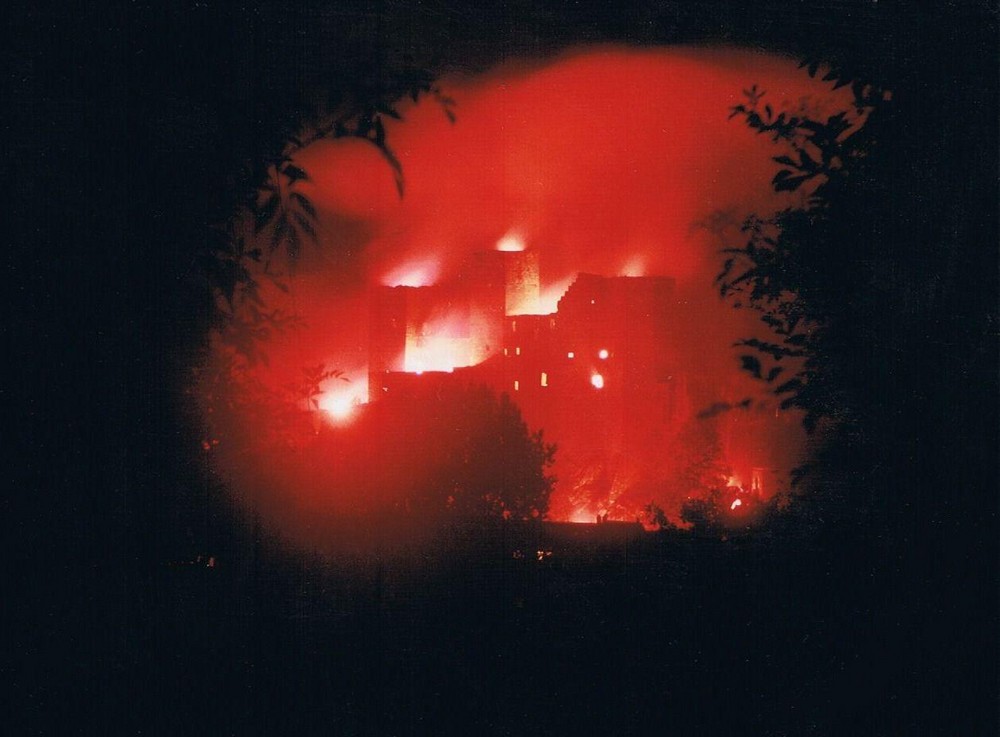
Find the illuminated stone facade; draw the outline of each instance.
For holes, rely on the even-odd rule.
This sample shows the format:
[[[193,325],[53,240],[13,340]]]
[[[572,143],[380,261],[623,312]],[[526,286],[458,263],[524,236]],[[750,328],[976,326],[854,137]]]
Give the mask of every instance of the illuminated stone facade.
[[[679,327],[693,320],[670,278],[578,274],[550,314],[530,314],[539,301],[539,261],[532,252],[477,252],[467,260],[456,279],[428,287],[380,287],[371,299],[369,400],[443,396],[461,385],[485,385],[517,402],[529,428],[543,430],[546,441],[557,445],[553,518],[592,520],[597,514],[633,520],[638,509],[667,493],[676,503],[668,511],[675,515],[691,487],[692,468],[717,466],[746,489],[767,496],[785,483],[775,451],[794,443],[795,421],[790,415],[748,401],[724,413],[705,415],[704,408],[718,402],[720,390],[699,373],[697,359],[677,346]]]

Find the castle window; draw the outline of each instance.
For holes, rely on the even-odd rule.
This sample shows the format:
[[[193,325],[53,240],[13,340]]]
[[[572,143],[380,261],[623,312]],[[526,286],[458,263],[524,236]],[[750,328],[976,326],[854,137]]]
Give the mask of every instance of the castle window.
[[[516,320],[512,320],[511,323],[511,328],[512,332],[516,332],[516,328],[517,324]]]
[[[572,359],[575,357],[575,353],[571,351],[567,353],[567,358]]]
[[[514,391],[519,391],[519,382],[518,380],[514,380],[513,384],[514,386]]]
[[[602,375],[594,373],[591,378],[591,382],[592,386],[596,389],[602,389],[604,386],[604,378]]]
[[[546,372],[542,372],[541,375],[540,380],[540,384],[543,388],[548,386],[548,376]]]
[[[519,356],[520,354],[521,356],[521,350],[519,346],[515,348],[515,355]]]
[[[609,356],[609,351],[606,349],[601,349],[598,354],[598,357],[603,360],[606,360]]]

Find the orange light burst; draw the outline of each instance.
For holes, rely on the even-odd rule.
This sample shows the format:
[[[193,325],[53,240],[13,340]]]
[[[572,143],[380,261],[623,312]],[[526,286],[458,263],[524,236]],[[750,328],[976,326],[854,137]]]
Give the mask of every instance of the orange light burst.
[[[451,372],[456,368],[471,366],[479,363],[487,358],[483,348],[483,343],[469,336],[469,327],[465,318],[459,314],[449,314],[424,324],[419,332],[407,336],[404,358],[404,371],[418,373],[429,371],[442,371]]]
[[[412,373],[422,373],[426,371],[440,371],[451,372],[457,367],[472,365],[469,359],[468,341],[442,336],[432,336],[423,338],[418,344],[408,345],[404,365],[404,370]]]
[[[414,287],[432,286],[437,281],[440,270],[440,263],[433,261],[411,262],[403,265],[389,272],[383,280],[383,285],[393,287],[397,286]]]
[[[364,404],[367,393],[367,381],[360,380],[347,385],[341,384],[331,387],[320,396],[317,402],[319,408],[329,420],[336,424],[344,424],[352,419],[359,407]]]
[[[497,251],[510,252],[517,252],[524,251],[526,247],[522,237],[516,231],[511,231],[505,235],[497,242],[496,247]]]
[[[622,267],[619,273],[620,276],[637,277],[641,277],[646,275],[645,258],[641,255],[635,255],[628,260]]]

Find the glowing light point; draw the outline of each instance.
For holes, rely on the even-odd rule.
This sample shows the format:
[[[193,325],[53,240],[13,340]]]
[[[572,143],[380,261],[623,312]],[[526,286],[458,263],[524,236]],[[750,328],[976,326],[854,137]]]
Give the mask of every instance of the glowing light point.
[[[737,508],[742,506],[742,500],[740,499],[735,499],[732,503],[730,507],[731,512],[732,511],[737,509]]]
[[[624,264],[620,272],[620,276],[633,277],[641,277],[645,275],[645,266],[643,257],[640,255],[636,255]]]
[[[575,353],[571,351],[567,353],[567,358],[572,359],[575,357]]]
[[[320,399],[318,403],[320,409],[336,421],[341,422],[345,421],[351,417],[356,409],[357,403],[355,399],[349,394],[325,394]]]
[[[598,354],[598,357],[602,360],[606,360],[609,356],[609,351],[606,349],[601,349]]]
[[[433,285],[437,281],[440,265],[435,261],[426,261],[422,262],[411,262],[400,267],[386,276],[383,280],[383,285],[394,287],[398,286],[413,287],[420,287]]]
[[[602,389],[604,386],[604,378],[602,375],[594,373],[591,377],[591,383],[594,388],[598,389]]]
[[[496,244],[496,250],[504,252],[517,252],[524,251],[526,247],[524,242],[518,233],[511,232],[502,237]]]

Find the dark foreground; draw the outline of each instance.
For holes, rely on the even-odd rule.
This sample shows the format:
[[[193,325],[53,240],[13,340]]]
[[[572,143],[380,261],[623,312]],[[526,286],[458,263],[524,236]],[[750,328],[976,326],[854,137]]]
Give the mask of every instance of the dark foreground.
[[[988,631],[964,602],[931,604],[932,591],[890,561],[876,541],[850,546],[821,536],[759,535],[721,540],[682,533],[647,534],[626,525],[453,528],[430,546],[338,558],[289,555],[274,541],[236,546],[214,560],[177,561],[154,570],[140,586],[147,596],[135,613],[132,692],[119,710],[142,734],[521,735],[607,734],[776,735],[986,734],[996,726],[994,639],[973,644],[967,631]],[[968,630],[956,632],[960,612]]]

